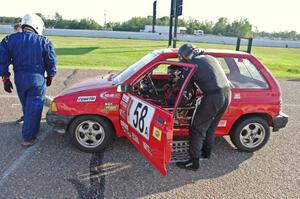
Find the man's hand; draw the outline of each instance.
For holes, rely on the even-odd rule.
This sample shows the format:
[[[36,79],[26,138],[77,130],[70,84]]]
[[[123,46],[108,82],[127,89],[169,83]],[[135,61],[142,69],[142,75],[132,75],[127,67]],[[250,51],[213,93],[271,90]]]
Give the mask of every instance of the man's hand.
[[[9,77],[2,77],[2,79],[4,86],[4,90],[9,93],[11,93],[13,89],[13,86],[11,82]]]
[[[48,76],[47,78],[46,76],[46,86],[49,87],[51,85],[53,78],[52,76]]]

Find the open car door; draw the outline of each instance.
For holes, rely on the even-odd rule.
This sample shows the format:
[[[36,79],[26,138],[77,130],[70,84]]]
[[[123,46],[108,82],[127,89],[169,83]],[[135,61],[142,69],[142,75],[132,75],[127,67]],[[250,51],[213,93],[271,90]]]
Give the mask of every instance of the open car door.
[[[175,62],[159,62],[152,66],[153,68],[160,64],[167,64],[180,66],[189,68],[188,74],[176,100],[175,104],[172,111],[164,109],[162,106],[155,104],[139,96],[137,96],[131,93],[123,93],[123,95],[120,104],[120,124],[126,136],[132,143],[152,164],[163,176],[167,175],[166,165],[170,162],[171,158],[173,135],[173,130],[174,118],[173,120],[174,111],[177,107],[185,89],[195,69],[195,65]]]

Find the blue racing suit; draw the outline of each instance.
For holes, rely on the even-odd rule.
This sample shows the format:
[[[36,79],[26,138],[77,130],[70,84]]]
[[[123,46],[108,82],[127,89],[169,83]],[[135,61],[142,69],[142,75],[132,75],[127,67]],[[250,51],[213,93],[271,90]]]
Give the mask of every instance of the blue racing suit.
[[[5,37],[0,44],[0,76],[5,77],[10,77],[9,68],[9,64],[13,65],[15,83],[18,95],[22,105],[24,117],[24,122],[22,130],[22,138],[26,141],[36,138],[36,136],[39,130],[40,122],[45,96],[46,87],[45,76],[45,72],[49,76],[53,77],[56,73],[56,56],[53,45],[48,39],[33,32],[23,32],[11,34]]]

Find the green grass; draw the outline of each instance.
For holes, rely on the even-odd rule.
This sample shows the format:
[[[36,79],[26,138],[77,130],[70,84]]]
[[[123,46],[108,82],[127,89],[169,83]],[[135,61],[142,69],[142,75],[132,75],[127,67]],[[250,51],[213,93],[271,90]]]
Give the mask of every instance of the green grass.
[[[128,66],[146,54],[156,49],[162,49],[167,47],[167,41],[152,41],[142,40],[120,39],[92,38],[68,37],[48,37],[53,43],[56,49],[58,62],[58,67],[77,68],[82,68],[86,69],[93,68],[102,68],[116,70],[120,70]],[[300,78],[300,49],[275,48],[263,47],[253,47],[252,53],[257,57],[271,70],[272,74],[277,77]],[[197,46],[203,48],[228,49],[235,49],[235,46],[231,45],[221,45],[201,43],[193,43]],[[0,35],[1,39],[5,35]],[[178,42],[178,46],[182,44]]]

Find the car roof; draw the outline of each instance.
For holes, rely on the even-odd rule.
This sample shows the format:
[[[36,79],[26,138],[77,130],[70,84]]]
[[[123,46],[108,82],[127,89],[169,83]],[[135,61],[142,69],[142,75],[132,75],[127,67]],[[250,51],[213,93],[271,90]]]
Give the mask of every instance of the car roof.
[[[248,55],[250,54],[242,51],[229,50],[223,49],[202,49],[204,50],[206,54],[214,53],[215,55],[215,53],[220,54],[241,55]],[[167,49],[155,50],[154,53],[163,54],[167,54],[171,53],[172,54],[176,53],[177,55],[178,51],[178,48],[171,48]]]

